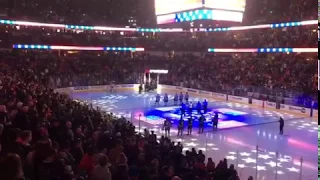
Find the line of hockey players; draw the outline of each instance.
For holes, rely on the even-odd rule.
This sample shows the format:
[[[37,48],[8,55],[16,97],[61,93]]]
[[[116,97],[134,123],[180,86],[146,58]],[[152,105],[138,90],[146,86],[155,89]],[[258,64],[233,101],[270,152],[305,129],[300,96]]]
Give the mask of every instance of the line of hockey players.
[[[187,91],[184,96],[182,92],[180,92],[179,96],[178,93],[175,94],[173,100],[173,105],[178,105],[178,103],[179,101],[181,105],[182,104],[184,99],[186,103],[188,103],[189,97],[189,95]],[[169,98],[167,93],[165,93],[163,97],[163,101],[165,106],[167,106],[169,101]],[[156,95],[155,106],[160,106],[160,102],[161,98],[160,94],[158,94]]]
[[[194,117],[192,116],[192,112],[194,108],[193,103],[189,101],[189,96],[187,92],[184,97],[182,93],[178,96],[177,92],[174,97],[174,105],[177,105],[179,99],[181,106],[181,116],[179,121],[178,122],[178,136],[182,136],[183,135],[183,131],[185,128],[185,123],[183,118],[186,116],[186,112],[188,112],[189,116],[187,123],[187,134],[190,135],[192,134],[193,125]],[[198,132],[199,134],[203,133],[204,129],[205,119],[204,113],[205,115],[207,112],[208,107],[208,103],[205,99],[203,103],[202,104],[199,100],[195,107],[197,111],[200,115],[199,122],[199,127]],[[172,125],[171,121],[168,119],[166,119],[163,124],[163,128],[165,132],[165,136],[169,136]],[[216,114],[212,117],[213,130],[217,130],[218,128],[218,122],[219,118],[218,113],[214,113]],[[165,106],[167,105],[169,100],[167,94],[165,94],[163,100],[165,104]],[[156,99],[156,105],[159,105],[160,100],[160,96],[161,95],[157,94]],[[182,101],[185,100],[185,103]],[[203,114],[202,112],[203,109]]]

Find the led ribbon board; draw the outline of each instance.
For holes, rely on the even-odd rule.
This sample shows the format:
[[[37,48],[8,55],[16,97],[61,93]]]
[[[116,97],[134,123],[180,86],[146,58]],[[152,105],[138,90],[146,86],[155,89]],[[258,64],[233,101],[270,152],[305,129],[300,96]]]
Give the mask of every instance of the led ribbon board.
[[[209,47],[208,52],[219,53],[314,53],[318,52],[318,48],[255,48],[241,49],[237,49],[219,48],[210,48]]]
[[[30,49],[55,50],[70,50],[89,51],[144,51],[144,48],[138,47],[99,47],[81,46],[65,46],[47,45],[40,45],[18,44],[14,44],[13,47],[15,49]]]
[[[209,29],[204,28],[196,29],[184,30],[180,28],[167,29],[159,28],[123,28],[119,27],[97,26],[74,25],[58,24],[46,23],[36,22],[22,21],[6,20],[0,19],[0,24],[16,26],[45,27],[56,28],[75,29],[84,30],[107,31],[113,31],[136,32],[188,32],[192,31],[209,32],[232,31],[236,31],[254,29],[265,29],[290,27],[303,26],[313,25],[318,24],[318,20],[313,20],[294,22],[286,22],[274,24],[265,24],[249,26],[226,27],[224,28],[207,28]],[[188,19],[180,19],[177,17],[184,17],[179,14],[171,14],[166,17],[162,17],[161,21],[173,21],[171,22],[180,21],[185,21]],[[191,18],[189,16],[189,20],[192,20],[192,15]],[[193,13],[196,14],[196,12]]]

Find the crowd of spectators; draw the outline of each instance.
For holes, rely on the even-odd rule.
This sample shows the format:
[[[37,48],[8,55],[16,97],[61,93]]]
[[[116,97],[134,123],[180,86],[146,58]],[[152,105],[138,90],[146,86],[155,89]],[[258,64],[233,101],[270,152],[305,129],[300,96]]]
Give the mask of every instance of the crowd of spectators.
[[[182,153],[183,146],[178,142],[172,142],[169,138],[163,137],[159,138],[152,132],[146,131],[142,134],[137,134],[133,125],[122,117],[115,117],[111,114],[107,114],[92,106],[69,98],[67,95],[55,93],[50,86],[52,78],[69,79],[63,76],[67,74],[72,77],[79,76],[80,80],[87,75],[91,69],[95,77],[101,73],[108,72],[106,81],[126,78],[130,70],[125,70],[114,69],[123,63],[127,63],[125,67],[129,67],[134,60],[127,61],[123,56],[114,55],[112,59],[102,67],[100,63],[103,59],[92,59],[92,64],[77,58],[74,63],[71,59],[45,53],[27,52],[1,52],[0,93],[0,167],[1,179],[10,180],[72,180],[77,179],[100,180],[127,180],[131,179],[140,180],[200,180],[204,179],[225,180],[238,180],[237,172],[232,164],[228,165],[226,158],[216,165],[210,158],[205,162],[206,158],[200,149],[197,153],[196,149]],[[119,64],[117,60],[122,60]],[[82,82],[86,84],[86,79]]]
[[[266,22],[276,23],[280,23],[286,21],[292,21],[311,20],[315,20],[316,18],[317,10],[313,4],[314,3],[303,1],[304,0],[282,1],[276,1],[265,0],[261,1],[253,1],[249,8],[248,6],[247,12],[249,12],[247,15],[251,17],[250,19],[255,19],[257,23]],[[250,1],[251,0],[247,0],[247,2]],[[252,11],[253,13],[250,12]]]
[[[255,94],[254,98],[276,101],[276,96],[286,103],[302,106],[309,106],[310,102],[317,99],[317,86],[318,82],[317,73],[317,54],[298,54],[294,53],[288,54],[248,54],[244,53],[236,54],[166,54],[130,53],[126,54],[98,52],[69,54],[66,52],[60,54],[31,51],[27,53],[22,53],[19,51],[14,51],[15,55],[3,56],[3,63],[14,65],[16,60],[24,59],[33,71],[41,70],[36,74],[45,74],[46,79],[49,87],[83,86],[108,84],[112,81],[119,84],[124,83],[141,83],[143,79],[143,72],[147,69],[169,69],[169,74],[160,76],[160,83],[165,84],[182,86],[192,88],[225,93],[248,97],[250,92]],[[308,102],[304,101],[305,97],[308,97]]]
[[[268,47],[272,48],[277,47],[317,48],[317,32],[315,26],[307,26],[267,29],[256,29],[241,31],[217,32],[203,33],[205,32],[193,33],[189,32],[183,33],[138,33],[126,32],[122,34],[119,32],[103,32],[60,29],[55,29],[31,27],[26,27],[2,26],[0,29],[0,45],[3,47],[10,47],[14,44],[36,44],[59,45],[107,46],[126,47],[143,47],[148,51],[174,51],[205,52],[209,48],[251,48]]]

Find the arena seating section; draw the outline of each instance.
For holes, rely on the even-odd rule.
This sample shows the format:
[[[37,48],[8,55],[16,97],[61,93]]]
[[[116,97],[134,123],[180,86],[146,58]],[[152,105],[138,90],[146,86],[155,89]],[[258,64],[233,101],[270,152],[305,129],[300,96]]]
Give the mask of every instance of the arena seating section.
[[[133,125],[124,119],[115,117],[111,114],[105,114],[82,103],[76,102],[64,95],[54,93],[52,89],[60,87],[97,85],[108,84],[113,81],[120,84],[141,82],[141,74],[147,68],[168,69],[170,74],[161,76],[160,83],[194,88],[217,92],[230,93],[241,96],[247,96],[249,92],[256,92],[257,98],[271,101],[275,101],[275,96],[288,97],[298,96],[303,98],[293,104],[310,108],[311,100],[317,100],[317,53],[290,53],[259,54],[255,53],[211,54],[204,52],[199,56],[194,54],[210,47],[223,48],[292,47],[317,47],[315,26],[305,26],[274,29],[260,29],[240,31],[192,34],[194,33],[126,33],[85,31],[83,32],[61,29],[58,33],[56,29],[23,26],[19,27],[2,25],[0,30],[0,179],[9,180],[17,180],[23,177],[32,180],[63,180],[95,178],[100,175],[94,165],[107,166],[109,171],[104,172],[107,179],[125,180],[134,177],[139,180],[196,179],[237,180],[237,173],[233,165],[228,166],[226,159],[218,162],[216,168],[213,162],[204,165],[205,156],[193,150],[186,155],[182,155],[182,147],[168,138],[154,139],[153,135],[136,134]],[[143,19],[142,15],[129,9],[116,9],[123,4],[127,4],[138,9],[144,7],[134,1],[122,0],[117,3],[110,1],[76,1],[56,0],[52,1],[34,0],[9,1],[3,12],[6,19],[27,20],[56,23],[69,23],[89,25],[111,25],[127,21],[122,15],[137,15],[139,24],[152,25],[151,20]],[[263,0],[249,3],[246,24],[276,23],[309,20],[315,20],[317,12],[311,1],[293,0],[288,4],[284,2]],[[12,44],[49,44],[95,46],[122,46],[145,47],[147,52],[128,54],[122,53],[84,52],[72,53],[65,51],[41,51],[11,50]],[[194,169],[182,167],[181,162],[194,163]],[[167,56],[170,51],[179,51],[179,55]],[[165,52],[160,57],[159,52]]]

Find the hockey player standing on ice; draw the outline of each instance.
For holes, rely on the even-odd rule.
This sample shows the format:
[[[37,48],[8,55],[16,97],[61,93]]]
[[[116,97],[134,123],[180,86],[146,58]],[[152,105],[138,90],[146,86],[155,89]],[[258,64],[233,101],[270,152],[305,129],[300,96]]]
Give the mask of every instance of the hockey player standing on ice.
[[[202,103],[201,105],[200,101],[199,100],[196,106],[198,114],[201,114]]]
[[[199,119],[199,133],[198,131],[199,134],[203,133],[204,129],[204,126],[205,118],[203,114],[202,113]]]
[[[179,135],[182,136],[183,135],[184,123],[184,122],[182,115],[178,123],[178,137]]]
[[[185,100],[187,104],[188,102],[189,96],[187,91],[186,93],[185,96]]]
[[[161,98],[159,94],[157,94],[156,97],[155,105],[157,106],[158,105],[159,107],[160,98]]]
[[[189,102],[188,105],[188,113],[191,117],[192,114],[193,106],[192,102]]]
[[[169,101],[167,93],[165,93],[164,98],[164,105],[167,106],[168,101]]]
[[[214,131],[215,129],[218,130],[218,118],[219,120],[218,114],[216,111],[215,114],[212,120],[213,128]]]
[[[186,108],[186,106],[182,101],[181,106],[181,116],[185,116],[187,106]]]
[[[139,94],[141,94],[143,89],[143,85],[141,83],[139,86]]]
[[[177,105],[178,101],[178,97],[179,98],[177,93],[176,93],[173,100],[174,101],[174,105]]]
[[[192,134],[192,130],[193,126],[192,127],[193,123],[193,121],[192,117],[193,119],[192,115],[191,115],[188,120],[188,135],[191,135]]]
[[[170,130],[172,125],[170,120],[168,119],[167,118],[164,122],[165,137],[169,137],[170,135]]]
[[[279,120],[280,128],[280,134],[283,135],[284,121],[284,120],[281,116]]]
[[[203,103],[203,109],[205,115],[207,113],[208,103],[206,99],[205,99]]]
[[[184,93],[180,92],[179,99],[180,103],[183,103],[183,94]]]

